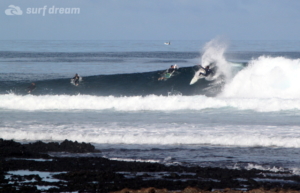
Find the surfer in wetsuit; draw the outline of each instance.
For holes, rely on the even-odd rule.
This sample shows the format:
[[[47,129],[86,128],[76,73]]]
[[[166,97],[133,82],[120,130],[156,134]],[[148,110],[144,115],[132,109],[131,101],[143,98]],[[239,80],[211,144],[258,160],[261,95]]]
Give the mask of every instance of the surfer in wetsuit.
[[[171,66],[167,71],[167,73],[173,73],[174,72],[176,68],[175,69],[175,65],[171,65]]]
[[[200,71],[200,75],[207,76],[208,76],[212,71],[209,66],[207,66],[203,69],[205,70],[205,74],[201,72]]]
[[[28,93],[31,93],[36,87],[35,83],[31,83],[31,84],[28,88]]]
[[[75,85],[78,86],[80,77],[78,77],[80,76],[76,73],[74,77],[73,78]]]
[[[168,74],[169,75],[175,72],[176,68],[176,65],[171,65],[169,69],[166,71],[162,77],[158,78],[158,80],[163,80],[168,78],[171,77],[166,75]]]

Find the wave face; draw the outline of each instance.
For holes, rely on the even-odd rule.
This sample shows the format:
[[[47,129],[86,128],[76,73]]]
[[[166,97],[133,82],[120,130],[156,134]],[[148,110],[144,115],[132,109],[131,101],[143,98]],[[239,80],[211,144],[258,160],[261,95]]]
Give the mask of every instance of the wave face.
[[[220,84],[219,84],[212,89],[206,89],[213,86],[213,81],[208,81],[204,79],[196,84],[189,87],[189,83],[194,74],[194,67],[186,67],[178,69],[174,76],[165,81],[157,81],[164,71],[159,71],[140,73],[125,74],[103,75],[83,77],[83,81],[77,86],[75,86],[70,83],[70,79],[62,78],[63,79],[44,80],[36,81],[36,89],[31,93],[34,95],[58,95],[62,94],[69,95],[76,95],[78,94],[104,96],[144,96],[153,94],[156,95],[198,95],[198,94],[210,96],[214,96],[219,92]],[[0,92],[2,94],[10,93],[11,92],[15,94],[27,94],[27,88],[30,84],[30,82],[11,81],[2,81],[1,84],[2,84]]]
[[[69,78],[60,78],[34,81],[37,85],[36,89],[31,93],[34,95],[76,95],[80,94],[84,95],[107,96],[131,96],[164,95],[162,96],[177,95],[189,96],[198,95],[203,95],[211,97],[242,98],[247,98],[251,99],[260,98],[265,98],[298,99],[300,95],[298,87],[300,69],[299,71],[300,59],[291,59],[284,57],[280,57],[260,56],[259,58],[251,60],[247,65],[226,62],[226,60],[221,60],[217,62],[218,72],[218,76],[211,79],[204,78],[199,80],[193,85],[189,85],[192,78],[197,70],[197,66],[179,68],[173,76],[165,81],[157,81],[165,71],[156,71],[137,73],[118,74],[89,76],[83,77],[83,81],[77,86],[72,85]],[[27,94],[27,87],[32,83],[27,80],[10,80],[6,81],[2,79],[0,82],[0,94],[13,93],[17,95],[23,95]]]

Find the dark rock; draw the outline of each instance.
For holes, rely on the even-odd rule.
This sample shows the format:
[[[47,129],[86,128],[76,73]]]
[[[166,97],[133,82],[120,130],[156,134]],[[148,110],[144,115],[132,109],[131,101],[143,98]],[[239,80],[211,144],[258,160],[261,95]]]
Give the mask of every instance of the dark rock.
[[[97,152],[101,152],[98,150],[96,150],[94,146],[89,143],[78,143],[77,141],[73,142],[68,140],[65,140],[59,144],[60,143],[56,142],[44,143],[40,141],[33,143],[26,144],[23,146],[30,150],[36,152],[61,152],[80,153]]]
[[[197,167],[186,167],[178,165],[168,166],[156,163],[114,161],[99,157],[53,157],[45,161],[37,161],[24,158],[41,157],[51,157],[48,155],[39,152],[57,151],[80,152],[97,152],[91,144],[74,142],[66,140],[60,144],[55,142],[47,143],[39,142],[23,145],[10,140],[7,141],[0,139],[0,192],[41,192],[35,187],[38,185],[47,185],[56,186],[46,191],[49,192],[102,192],[106,193],[111,192],[132,192],[147,192],[162,193],[173,192],[180,193],[180,190],[185,193],[207,193],[213,190],[216,193],[242,193],[241,189],[256,190],[248,193],[299,193],[300,187],[300,177],[295,175],[282,175],[282,177],[277,176],[274,182],[271,177],[260,175],[265,171],[257,170],[235,170],[223,168]],[[25,170],[55,172],[65,172],[52,176],[61,181],[49,183],[37,175],[29,175],[25,176],[15,175],[11,175],[9,180],[5,178],[6,172],[14,170]],[[25,180],[33,182],[19,183]],[[162,174],[156,179],[157,174]],[[136,175],[141,172],[144,175]],[[269,170],[268,173],[273,173]]]
[[[11,140],[6,140],[0,139],[0,157],[33,157],[34,155],[34,153],[28,150],[23,146],[19,143],[15,142]]]

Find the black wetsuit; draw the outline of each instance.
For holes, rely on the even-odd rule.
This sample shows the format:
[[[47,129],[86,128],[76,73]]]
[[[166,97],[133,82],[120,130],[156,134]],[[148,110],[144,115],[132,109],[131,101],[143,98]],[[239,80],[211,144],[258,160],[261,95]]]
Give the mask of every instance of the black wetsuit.
[[[205,76],[207,76],[213,71],[210,69],[206,69],[206,73]]]
[[[167,71],[167,73],[173,73],[175,70],[175,68],[169,68]]]
[[[200,73],[200,75],[207,76],[212,72],[212,70],[208,68],[203,68],[205,71],[205,75],[204,73]]]
[[[75,85],[76,84],[80,83],[79,82],[79,76],[77,75],[73,77]]]

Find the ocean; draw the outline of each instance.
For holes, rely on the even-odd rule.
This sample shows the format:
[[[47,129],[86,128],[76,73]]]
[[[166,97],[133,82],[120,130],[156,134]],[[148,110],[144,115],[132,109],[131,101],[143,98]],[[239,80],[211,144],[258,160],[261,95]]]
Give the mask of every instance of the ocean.
[[[152,162],[170,165],[175,164],[190,166],[204,166],[239,169],[261,169],[267,171],[286,171],[300,176],[300,86],[300,41],[255,41],[237,40],[231,41],[218,38],[209,41],[196,41],[173,40],[169,46],[160,40],[80,41],[0,40],[0,138],[26,143],[38,141],[51,142],[60,142],[66,139],[81,142],[91,143],[103,152],[90,154],[62,154],[58,156],[98,156],[116,160]],[[213,62],[216,66],[216,72],[212,77],[200,79],[194,84],[190,85],[191,80],[198,69],[197,65],[207,65]],[[171,78],[161,81],[157,80],[170,66],[175,64],[179,67]],[[76,72],[83,78],[77,87],[69,82]],[[33,81],[37,88],[28,95],[28,87]]]

